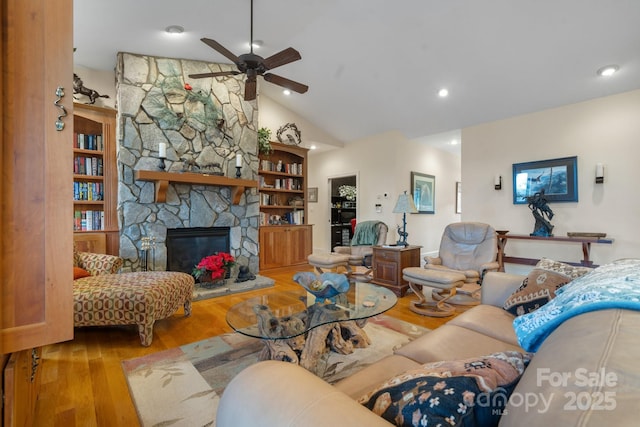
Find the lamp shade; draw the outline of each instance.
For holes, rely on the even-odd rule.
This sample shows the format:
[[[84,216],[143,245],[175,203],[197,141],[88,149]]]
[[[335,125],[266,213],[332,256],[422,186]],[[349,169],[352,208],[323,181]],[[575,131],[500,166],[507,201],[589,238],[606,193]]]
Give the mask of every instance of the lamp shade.
[[[418,211],[416,207],[412,197],[405,192],[399,195],[397,202],[393,210],[393,213],[417,213]]]

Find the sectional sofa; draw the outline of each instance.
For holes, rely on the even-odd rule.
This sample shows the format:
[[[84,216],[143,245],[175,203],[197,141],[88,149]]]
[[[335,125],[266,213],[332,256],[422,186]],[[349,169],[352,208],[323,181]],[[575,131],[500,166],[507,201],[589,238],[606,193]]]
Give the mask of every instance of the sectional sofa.
[[[587,278],[606,290],[613,289],[603,277],[614,275],[622,290],[629,288],[629,295],[622,295],[620,304],[601,304],[592,311],[582,308],[571,316],[566,316],[544,334],[543,327],[532,327],[521,322],[517,337],[513,314],[503,308],[506,300],[522,287],[524,277],[505,273],[487,273],[482,288],[482,304],[472,308],[440,327],[413,341],[389,356],[334,385],[329,384],[296,365],[272,361],[261,362],[247,368],[233,379],[223,393],[217,412],[217,427],[258,425],[265,426],[387,426],[391,423],[357,401],[384,384],[398,384],[411,376],[406,374],[437,365],[429,362],[462,360],[472,368],[476,359],[487,361],[487,355],[517,352],[530,360],[520,379],[500,388],[496,399],[504,398],[487,413],[492,420],[471,414],[474,410],[487,409],[485,404],[459,405],[465,416],[441,425],[560,426],[609,426],[636,425],[640,411],[640,309],[640,260],[627,260],[622,273],[616,263],[599,276],[600,267],[563,287],[572,290],[575,299],[589,299],[593,291],[588,287],[572,286]],[[545,311],[557,314],[560,295],[534,313],[517,316],[521,320]],[[392,423],[402,421],[407,425],[438,425],[424,423],[414,414],[414,419],[391,419]],[[414,395],[403,391],[403,397],[435,402],[430,394]],[[528,352],[519,345],[523,340],[527,342]]]

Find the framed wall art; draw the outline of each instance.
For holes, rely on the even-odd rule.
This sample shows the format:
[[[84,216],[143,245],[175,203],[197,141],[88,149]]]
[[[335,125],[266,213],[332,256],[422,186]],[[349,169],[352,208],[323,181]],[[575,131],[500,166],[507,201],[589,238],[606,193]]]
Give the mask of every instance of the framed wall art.
[[[548,202],[578,202],[577,156],[522,163],[513,164],[513,204],[528,204],[527,198],[536,194],[544,191],[544,196]]]
[[[411,172],[411,190],[418,213],[425,214],[435,214],[435,176],[415,172]]]
[[[308,202],[313,203],[317,203],[318,201],[318,188],[316,187],[309,187],[308,190]]]

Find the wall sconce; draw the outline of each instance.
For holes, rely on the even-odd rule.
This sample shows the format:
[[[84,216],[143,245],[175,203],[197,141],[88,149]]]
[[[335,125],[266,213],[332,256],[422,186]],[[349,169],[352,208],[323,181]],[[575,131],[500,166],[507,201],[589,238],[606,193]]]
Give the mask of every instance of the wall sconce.
[[[502,188],[502,179],[501,175],[496,175],[494,178],[494,189],[497,190],[501,190]]]
[[[602,163],[597,163],[596,166],[596,170],[595,183],[600,184],[604,183],[604,167]]]

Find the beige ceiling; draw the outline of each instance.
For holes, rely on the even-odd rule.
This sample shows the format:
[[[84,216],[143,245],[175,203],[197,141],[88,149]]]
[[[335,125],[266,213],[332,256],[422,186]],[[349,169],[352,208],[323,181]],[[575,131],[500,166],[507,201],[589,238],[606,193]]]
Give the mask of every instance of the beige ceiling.
[[[453,132],[463,127],[640,88],[640,0],[254,0],[254,39],[264,40],[264,46],[256,52],[264,58],[290,46],[300,51],[303,60],[277,68],[271,72],[310,85],[307,94],[284,97],[277,86],[261,82],[258,91],[291,109],[343,142],[397,129],[412,139]],[[78,66],[101,70],[114,70],[117,51],[218,62],[229,61],[198,40],[202,37],[212,38],[237,55],[248,52],[250,0],[76,0],[74,8],[74,60]],[[597,69],[612,62],[621,66],[619,73],[607,80],[596,76]],[[186,31],[180,38],[170,38],[162,31],[169,25],[182,25]],[[451,96],[441,100],[436,93],[442,87],[448,87]]]

